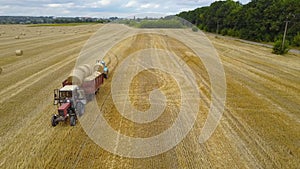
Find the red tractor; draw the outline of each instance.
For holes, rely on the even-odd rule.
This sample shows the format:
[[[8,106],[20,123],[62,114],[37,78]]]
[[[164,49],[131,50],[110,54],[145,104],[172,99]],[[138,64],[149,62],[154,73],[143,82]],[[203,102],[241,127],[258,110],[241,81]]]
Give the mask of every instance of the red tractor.
[[[67,85],[63,87],[64,88],[54,90],[54,105],[59,105],[58,112],[58,114],[53,115],[51,121],[52,126],[56,126],[59,122],[63,121],[67,121],[68,117],[69,118],[71,127],[76,125],[77,116],[81,116],[84,113],[85,105],[87,102],[85,97],[84,90],[80,90],[78,86],[76,85]]]

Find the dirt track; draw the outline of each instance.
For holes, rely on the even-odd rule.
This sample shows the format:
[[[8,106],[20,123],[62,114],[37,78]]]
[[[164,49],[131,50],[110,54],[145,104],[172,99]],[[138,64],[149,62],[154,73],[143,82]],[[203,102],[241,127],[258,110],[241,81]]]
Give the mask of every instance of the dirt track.
[[[213,36],[209,36],[221,59],[226,72],[227,90],[226,109],[220,124],[211,138],[204,144],[198,144],[198,137],[204,124],[210,103],[210,84],[207,73],[200,59],[187,56],[188,48],[180,42],[164,35],[163,30],[158,32],[162,35],[152,33],[142,34],[129,38],[112,48],[113,54],[108,54],[112,61],[110,67],[112,76],[119,63],[133,52],[146,46],[154,48],[167,49],[174,52],[184,60],[195,74],[201,95],[200,107],[196,123],[188,135],[179,145],[167,152],[150,158],[140,159],[124,158],[105,151],[91,140],[86,134],[80,125],[71,128],[68,124],[61,124],[54,128],[50,126],[50,117],[57,109],[52,104],[53,89],[60,87],[61,83],[68,75],[74,66],[77,56],[88,39],[101,25],[92,26],[60,27],[52,27],[0,26],[0,32],[5,30],[5,35],[0,37],[0,65],[3,69],[0,79],[0,168],[297,168],[300,164],[300,55],[279,56],[271,54],[271,49],[247,44],[232,40],[218,39]],[[104,84],[97,96],[97,101],[104,113],[104,117],[113,128],[123,134],[134,137],[148,137],[156,135],[169,127],[177,117],[180,97],[179,88],[175,81],[165,73],[155,70],[148,70],[138,74],[131,83],[130,100],[135,108],[142,111],[147,110],[150,106],[149,102],[145,101],[151,91],[157,87],[167,96],[167,107],[163,114],[155,121],[149,125],[136,124],[121,116],[114,106],[110,90],[111,84],[111,78]],[[194,32],[182,30],[172,30],[174,35],[185,38],[188,42]],[[112,28],[116,30],[114,38],[127,33],[120,29]],[[24,49],[24,56],[15,56],[15,49]],[[13,39],[20,32],[27,32],[21,39]],[[118,39],[107,39],[114,41]]]

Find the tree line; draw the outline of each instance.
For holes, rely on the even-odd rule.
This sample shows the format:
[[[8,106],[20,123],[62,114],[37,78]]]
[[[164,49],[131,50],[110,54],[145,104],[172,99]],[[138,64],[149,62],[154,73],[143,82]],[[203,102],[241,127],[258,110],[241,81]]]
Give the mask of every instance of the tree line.
[[[183,19],[180,18],[175,16],[165,16],[167,17],[155,18],[150,18],[146,17],[144,18],[130,19],[120,20],[116,22],[118,23],[125,24],[132,27],[141,28],[178,28],[182,28],[186,27],[186,26]]]
[[[107,19],[98,18],[82,17],[63,17],[43,16],[0,16],[0,24],[43,24],[62,23],[87,23],[91,22],[96,23],[106,23],[114,20],[118,18],[114,17]]]
[[[253,0],[247,4],[243,5],[239,2],[236,2],[232,0],[227,0],[225,1],[217,1],[206,7],[202,7],[191,11],[182,12],[176,15],[185,19],[205,31],[242,38],[243,39],[261,42],[274,42],[280,39],[282,39],[285,28],[286,22],[288,22],[288,28],[286,36],[287,41],[296,46],[300,46],[300,0]]]

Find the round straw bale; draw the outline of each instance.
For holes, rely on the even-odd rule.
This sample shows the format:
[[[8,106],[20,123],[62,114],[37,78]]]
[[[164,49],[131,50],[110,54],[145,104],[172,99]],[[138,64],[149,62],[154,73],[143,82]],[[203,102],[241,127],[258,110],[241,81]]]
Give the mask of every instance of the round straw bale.
[[[93,69],[94,71],[98,71],[99,67],[101,66],[97,64],[95,64]]]
[[[18,56],[22,56],[23,55],[23,51],[21,50],[17,50],[15,52],[17,57]]]
[[[81,66],[76,69],[76,70],[81,72],[79,73],[81,73],[83,78],[84,78],[90,75],[90,70],[89,70],[85,67]]]
[[[81,85],[85,77],[85,74],[82,70],[76,69],[75,70],[74,69],[70,75],[69,74],[68,81],[69,81],[73,83],[74,84]]]
[[[0,66],[0,74],[1,74],[3,70]]]
[[[15,39],[20,39],[20,36],[15,36]]]
[[[95,73],[96,71],[101,72],[103,72],[103,68],[104,69],[102,64],[96,64],[95,63],[94,68]]]
[[[92,66],[88,64],[83,64],[85,65],[81,65],[85,67],[89,70],[89,75],[88,76],[92,75],[94,71],[93,72],[93,67]]]
[[[86,64],[80,66],[76,69],[82,72],[83,74],[84,72],[84,78],[89,76],[93,73],[93,69],[90,65]]]

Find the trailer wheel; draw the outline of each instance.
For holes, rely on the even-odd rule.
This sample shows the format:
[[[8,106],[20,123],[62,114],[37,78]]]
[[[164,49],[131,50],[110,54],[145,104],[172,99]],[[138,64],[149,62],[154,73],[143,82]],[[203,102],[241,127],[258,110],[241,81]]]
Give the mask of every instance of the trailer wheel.
[[[71,116],[70,117],[70,126],[75,126],[76,124],[76,119],[74,115],[73,115]]]
[[[54,128],[58,123],[56,120],[56,118],[57,118],[54,114],[51,119],[51,123]]]
[[[88,94],[87,96],[87,100],[90,101],[92,101],[95,95],[93,94]]]
[[[96,96],[99,92],[99,88],[98,88],[95,93]]]

